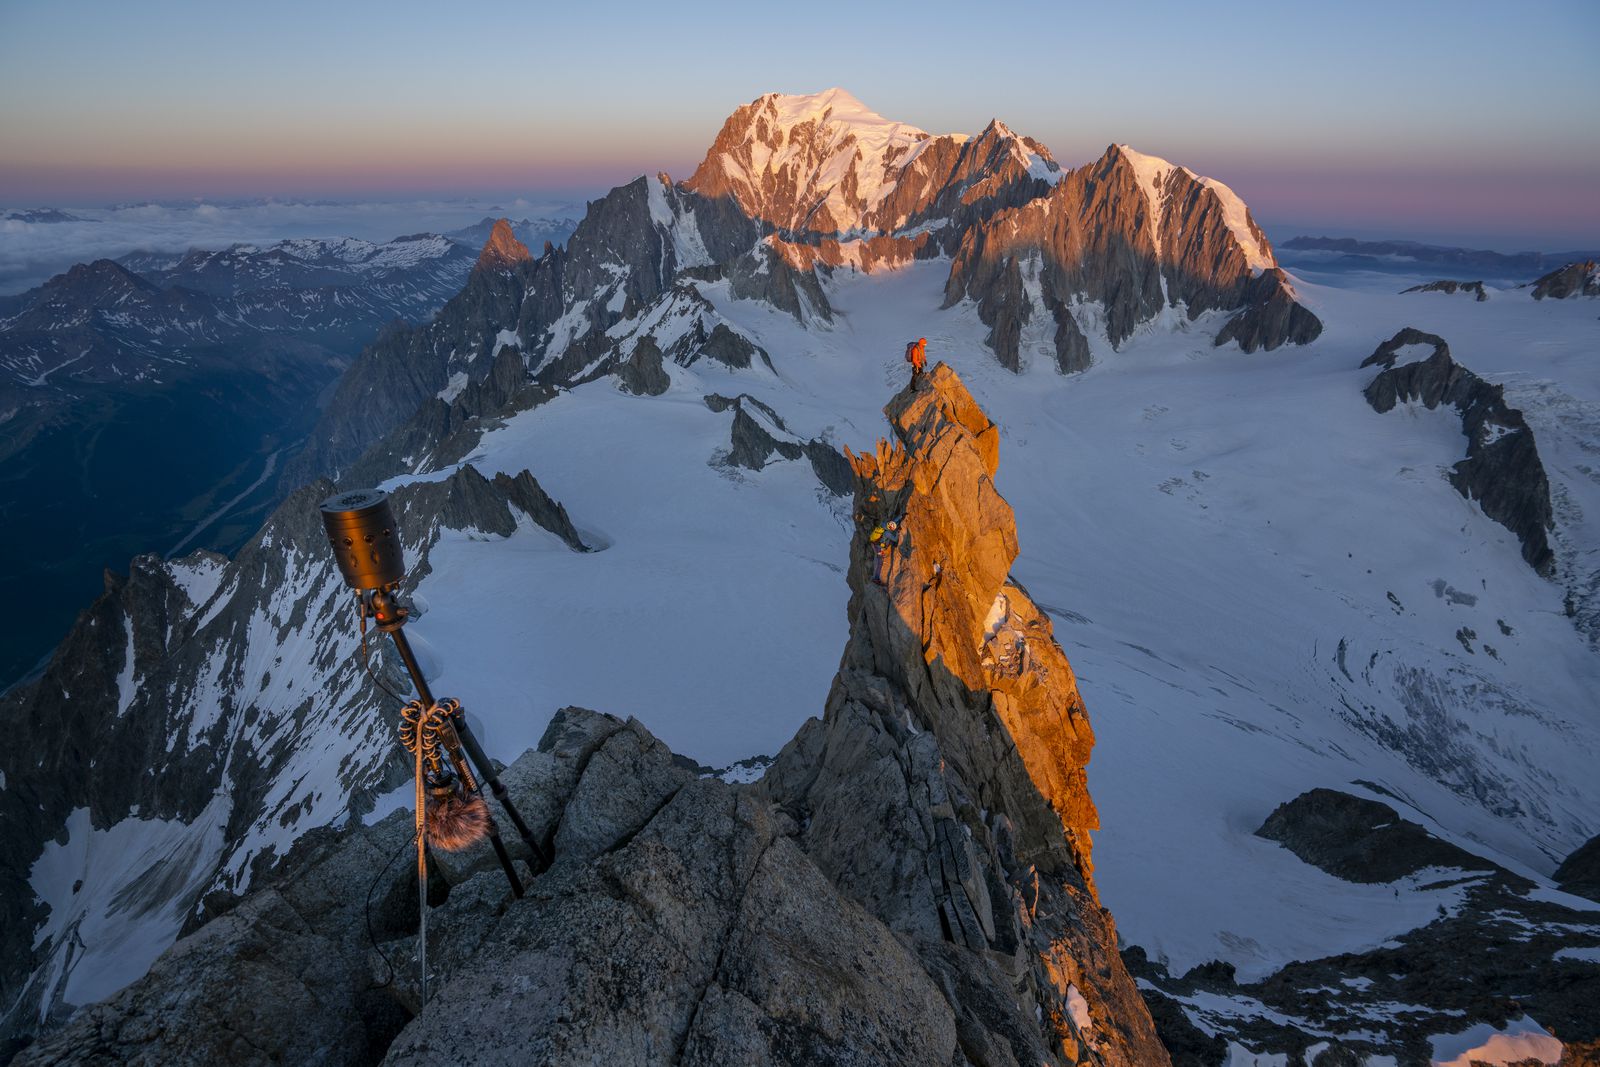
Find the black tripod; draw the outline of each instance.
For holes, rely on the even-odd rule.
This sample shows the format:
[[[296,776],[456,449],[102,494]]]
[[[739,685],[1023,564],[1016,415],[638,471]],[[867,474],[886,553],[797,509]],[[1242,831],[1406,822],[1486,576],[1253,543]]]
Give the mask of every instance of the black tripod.
[[[391,588],[363,589],[360,594],[363,617],[371,617],[379,630],[390,635],[424,708],[439,706],[445,713],[439,737],[453,769],[469,794],[481,794],[480,780],[485,782],[510,819],[530,853],[541,867],[548,865],[544,854],[470,727],[458,702],[449,699],[440,705],[434,698],[403,629],[409,613],[395,598]],[[516,896],[522,897],[524,889],[491,815],[489,819],[489,840]]]
[[[427,894],[428,840],[426,786],[448,798],[457,791],[444,775],[437,753],[442,749],[469,804],[481,807],[485,830],[514,894],[520,898],[525,890],[481,793],[480,781],[487,783],[538,864],[548,866],[547,860],[472,731],[457,700],[435,701],[403,629],[409,613],[395,595],[405,574],[403,551],[386,493],[379,490],[360,490],[336,495],[323,502],[320,509],[332,549],[345,582],[358,593],[365,659],[365,620],[372,618],[379,630],[390,635],[420,699],[405,710],[402,740],[416,758],[416,805],[419,912],[418,954],[420,1003],[427,1001]],[[435,781],[434,771],[446,780]]]

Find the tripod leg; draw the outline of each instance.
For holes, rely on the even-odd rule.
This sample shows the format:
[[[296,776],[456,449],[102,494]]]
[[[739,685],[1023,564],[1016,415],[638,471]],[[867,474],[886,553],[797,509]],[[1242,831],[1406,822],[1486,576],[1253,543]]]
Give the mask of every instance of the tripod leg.
[[[520,898],[524,895],[524,886],[515,869],[514,864],[500,836],[496,822],[490,813],[488,823],[488,834],[491,845],[507,877],[515,897]],[[455,771],[471,793],[480,791],[459,741],[448,727],[442,733],[441,739]]]
[[[389,616],[388,599],[381,599],[375,614],[380,621],[380,627],[389,633],[424,706],[433,706],[435,701],[408,640],[401,627],[405,618],[404,610]],[[479,792],[477,781],[469,768],[456,725],[457,721],[464,730],[466,724],[455,701],[447,701],[450,715],[440,736],[456,773],[471,792]],[[516,897],[523,896],[524,888],[491,815],[489,822],[489,835],[491,843]],[[474,739],[472,755],[473,761],[492,770]],[[520,818],[513,812],[514,819],[525,842],[532,844]],[[494,780],[497,797],[501,795],[505,789]],[[541,855],[535,846],[534,855]]]
[[[460,706],[456,704],[449,708],[450,721],[460,742],[477,768],[481,777],[487,784],[512,821],[520,836],[540,865],[541,870],[549,867],[549,861],[512,801],[509,792],[501,781],[466,721]]]

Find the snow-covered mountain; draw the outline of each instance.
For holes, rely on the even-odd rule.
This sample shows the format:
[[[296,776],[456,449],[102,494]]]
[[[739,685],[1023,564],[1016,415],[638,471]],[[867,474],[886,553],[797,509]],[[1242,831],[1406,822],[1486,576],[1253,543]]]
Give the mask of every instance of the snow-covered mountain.
[[[1017,136],[997,120],[975,139],[962,135],[933,136],[919,129],[884,119],[838,88],[811,96],[766,95],[734,111],[686,187],[707,198],[731,197],[745,214],[779,231],[785,240],[803,243],[814,236],[847,239],[892,234],[922,222],[938,203],[944,216],[954,204],[949,194],[958,192],[966,202],[1001,193],[1023,182],[1054,183],[1062,173],[1042,144]]]
[[[462,698],[497,757],[514,759],[565,703],[642,716],[662,741],[712,767],[775,751],[823,706],[846,634],[842,580],[852,517],[831,476],[840,445],[871,447],[915,336],[956,367],[999,429],[1000,487],[1015,509],[1023,548],[1012,573],[1056,623],[1098,739],[1088,781],[1100,810],[1094,874],[1123,939],[1150,961],[1141,981],[1207,1041],[1301,1055],[1318,1041],[1382,1048],[1516,1019],[1505,1004],[1444,999],[1421,1013],[1339,964],[1340,954],[1404,953],[1409,968],[1464,966],[1422,941],[1437,920],[1467,938],[1492,898],[1508,929],[1565,923],[1575,953],[1551,965],[1574,983],[1594,982],[1595,906],[1553,889],[1555,866],[1600,829],[1597,621],[1600,617],[1600,510],[1592,304],[1351,291],[1291,279],[1228,188],[1121,146],[1072,171],[996,122],[976,138],[937,138],[883,120],[834,91],[809,98],[764,97],[737,111],[690,182],[643,177],[592,203],[565,248],[522,256],[505,236],[436,319],[370,344],[342,381],[300,469],[397,491],[420,613],[410,629],[438,690]],[[377,805],[403,776],[381,701],[362,681],[351,606],[311,514],[326,480],[291,496],[238,558],[144,559],[83,617],[40,681],[0,701],[0,725],[26,724],[0,759],[5,776],[3,985],[13,1034],[104,994],[272,865],[299,836]],[[1309,862],[1298,822],[1270,841],[1254,831],[1313,786],[1383,803],[1432,836],[1521,878],[1475,888],[1454,867],[1362,882]],[[1536,570],[1481,488],[1457,488],[1448,476],[1494,426],[1531,436],[1549,486],[1548,577]],[[1445,341],[1454,365],[1499,388],[1507,413],[1466,423],[1471,389],[1435,407],[1402,398],[1380,413],[1365,393],[1385,370],[1362,364],[1407,326]],[[1580,1015],[1537,991],[1523,993],[1566,1040]],[[583,552],[540,520],[561,504]],[[1351,1008],[1332,1022],[1301,1006],[1309,996]],[[1396,344],[1392,370],[1430,357]]]
[[[135,251],[117,262],[162,287],[180,287],[222,297],[264,290],[351,287],[373,301],[389,300],[392,317],[414,317],[418,308],[434,307],[458,289],[476,250],[457,247],[462,243],[447,235],[417,234],[379,243],[350,238],[285,240],[265,247],[240,244],[216,251],[196,249],[180,256]]]
[[[308,343],[359,340],[394,319],[423,319],[459,289],[477,254],[440,235],[417,235],[380,244],[352,239],[283,241],[265,248],[239,244],[220,251],[194,250],[182,255],[135,252],[118,261],[102,260],[79,265],[26,293],[0,298],[0,368],[11,386],[39,387],[51,384],[139,381],[160,377],[162,367],[196,362],[200,357],[185,350],[248,341],[264,334],[284,334]]]

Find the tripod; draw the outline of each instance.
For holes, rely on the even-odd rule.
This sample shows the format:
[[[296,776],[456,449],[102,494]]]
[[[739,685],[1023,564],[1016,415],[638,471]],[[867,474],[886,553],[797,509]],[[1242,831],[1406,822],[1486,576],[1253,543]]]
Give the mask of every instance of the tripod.
[[[440,703],[434,698],[403,628],[410,612],[397,601],[391,589],[380,588],[361,591],[362,618],[373,617],[378,630],[389,634],[424,708],[439,707],[443,713],[439,739],[457,776],[470,794],[481,794],[480,780],[485,783],[503,808],[532,856],[542,866],[548,865],[545,855],[511,798],[507,789],[472,731],[458,702],[450,699]],[[488,826],[489,840],[516,897],[522,897],[524,888],[491,814]]]
[[[402,741],[415,755],[416,787],[416,833],[419,898],[419,1003],[426,1005],[428,977],[427,958],[427,787],[431,785],[429,769],[442,775],[441,748],[470,803],[480,809],[487,835],[516,898],[525,891],[482,795],[481,782],[486,783],[512,822],[533,858],[543,867],[549,863],[466,720],[457,700],[436,701],[403,630],[409,611],[395,595],[405,574],[402,548],[386,492],[373,489],[336,494],[319,506],[341,576],[358,594],[364,658],[366,621],[373,618],[379,631],[390,636],[420,698],[403,712]],[[455,790],[448,784],[439,784],[438,789],[447,797]]]

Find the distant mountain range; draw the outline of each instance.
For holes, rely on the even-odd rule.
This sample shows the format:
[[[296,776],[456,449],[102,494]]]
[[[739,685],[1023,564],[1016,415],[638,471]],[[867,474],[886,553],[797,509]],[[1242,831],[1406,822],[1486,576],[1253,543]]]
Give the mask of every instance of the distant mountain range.
[[[49,224],[96,221],[53,208],[38,208],[7,212],[4,216],[4,220],[36,224]]]
[[[1600,258],[1600,250],[1504,253],[1487,250],[1435,245],[1403,240],[1373,241],[1321,236],[1297,236],[1278,245],[1279,251],[1317,253],[1319,258],[1306,262],[1331,263],[1382,271],[1411,272],[1420,267],[1472,272],[1473,276],[1502,281],[1530,281],[1540,275],[1572,262]],[[1288,262],[1299,263],[1298,257],[1290,256]]]

